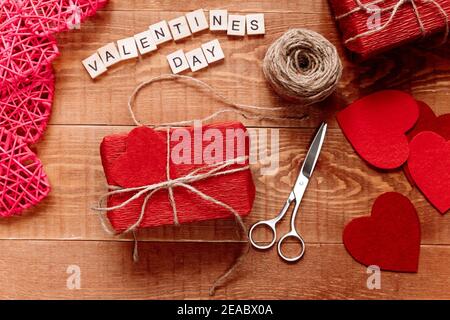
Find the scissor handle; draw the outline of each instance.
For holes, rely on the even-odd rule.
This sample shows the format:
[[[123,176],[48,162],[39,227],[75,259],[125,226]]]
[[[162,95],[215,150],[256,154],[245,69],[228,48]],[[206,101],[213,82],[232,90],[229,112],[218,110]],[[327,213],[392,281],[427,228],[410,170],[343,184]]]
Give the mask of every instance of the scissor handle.
[[[301,259],[303,256],[305,252],[305,243],[303,239],[295,230],[296,229],[292,229],[292,230],[281,238],[278,242],[278,243],[277,247],[279,256],[284,260],[288,262],[295,262]],[[284,241],[288,239],[289,238],[294,238],[299,241],[301,245],[301,249],[300,253],[296,256],[292,257],[287,257],[282,251],[282,245]]]
[[[251,228],[249,232],[249,239],[253,247],[260,250],[264,250],[268,249],[272,247],[276,241],[277,236],[276,233],[276,223],[279,221],[276,219],[271,219],[273,220],[261,221],[259,222],[254,224]],[[273,237],[271,242],[267,245],[260,245],[255,242],[253,238],[253,231],[260,226],[265,226],[269,228],[272,232]]]

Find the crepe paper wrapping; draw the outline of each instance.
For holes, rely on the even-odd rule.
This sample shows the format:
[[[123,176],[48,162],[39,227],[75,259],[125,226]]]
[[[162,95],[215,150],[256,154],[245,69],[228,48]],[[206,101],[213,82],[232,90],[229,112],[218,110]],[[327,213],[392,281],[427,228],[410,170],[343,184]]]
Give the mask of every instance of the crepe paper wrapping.
[[[343,238],[344,245],[351,256],[360,263],[367,266],[373,265],[377,266],[382,270],[401,272],[417,272],[418,268],[420,248],[420,222],[415,208],[408,198],[398,193],[390,192],[382,195],[377,198],[373,206],[371,216],[353,219],[344,229]]]
[[[5,128],[0,127],[0,216],[5,217],[21,213],[21,211],[34,205],[46,197],[50,190],[50,186],[46,175],[43,169],[42,164],[35,154],[29,148],[25,142],[19,137],[6,130]]]
[[[84,20],[104,5],[107,1],[81,0],[25,0],[21,1],[11,0],[3,0],[0,7],[0,124],[21,137],[28,143],[34,143],[41,137],[49,119],[54,92],[54,78],[51,64],[59,53],[53,33],[66,30],[75,27],[76,23]]]
[[[450,141],[447,139],[431,131],[425,131],[416,135],[410,143],[411,152],[408,161],[408,166],[411,176],[418,187],[429,201],[433,205],[439,210],[441,214],[445,214],[450,208]]]
[[[139,127],[127,134],[117,134],[105,137],[102,142],[100,148],[102,162],[108,185],[125,188],[149,185],[160,182],[167,181],[166,170],[167,158],[167,131],[156,131],[147,127]],[[255,197],[255,189],[250,169],[238,172],[210,178],[192,183],[192,186],[211,197],[232,207],[241,217],[250,213]],[[190,222],[233,217],[230,211],[195,194],[185,188],[177,187],[173,189],[177,215],[180,224]],[[164,189],[156,192],[145,207],[145,214],[139,228],[143,228],[174,224],[174,212],[169,200],[168,190]],[[119,233],[125,231],[138,220],[145,197],[141,197],[122,208],[108,212],[108,218],[112,227]],[[170,178],[174,179],[185,176],[194,170],[206,167],[205,163],[195,164],[175,164],[170,159]],[[222,133],[224,150],[226,150],[227,141],[225,133],[227,129],[247,131],[241,123],[225,123],[200,127],[203,132],[209,129],[217,129]],[[128,199],[132,194],[109,196],[107,207],[119,205]],[[192,150],[195,150],[193,134],[194,130],[192,126],[186,130],[190,133]],[[249,139],[247,134],[245,141],[245,156],[249,156]],[[248,158],[243,164],[233,164],[230,168],[242,168],[248,165]],[[223,160],[235,159],[237,155],[237,148],[230,159],[228,154]],[[171,140],[171,151],[179,142]],[[204,142],[201,150],[203,152],[209,143]]]
[[[381,169],[393,169],[402,166],[407,160],[409,153],[409,144],[405,133],[412,128],[418,119],[419,109],[416,100],[408,94],[397,90],[386,90],[377,92],[362,98],[354,102],[337,114],[337,120],[343,132],[358,154],[371,165]]]
[[[419,110],[419,118],[416,124],[413,129],[408,132],[407,136],[410,141],[418,134],[424,131],[431,131],[436,133],[440,135],[445,139],[450,140],[450,114],[446,114],[438,116],[436,116],[431,108],[424,102],[418,100]],[[414,181],[411,176],[409,170],[408,166],[406,163],[403,167],[406,176],[409,181],[412,185],[415,185]]]
[[[443,43],[448,39],[448,25],[450,13],[450,0],[335,0],[329,0],[329,2],[342,35],[344,45],[352,52],[363,58],[367,58],[376,54],[425,37],[439,33]],[[376,7],[382,11],[370,11]]]

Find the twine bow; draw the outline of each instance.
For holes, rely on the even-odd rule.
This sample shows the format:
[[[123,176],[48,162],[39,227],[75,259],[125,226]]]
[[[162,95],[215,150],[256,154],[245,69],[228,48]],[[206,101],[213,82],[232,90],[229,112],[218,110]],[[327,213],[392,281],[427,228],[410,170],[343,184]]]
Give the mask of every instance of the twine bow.
[[[364,11],[369,14],[380,12],[391,11],[389,18],[384,24],[379,27],[356,35],[345,40],[345,44],[352,42],[360,38],[377,33],[387,28],[392,23],[400,8],[406,4],[411,4],[421,32],[423,36],[426,34],[426,30],[419,12],[417,5],[418,3],[429,4],[433,4],[444,18],[446,27],[444,35],[441,44],[443,44],[447,41],[450,31],[449,18],[447,13],[437,1],[433,0],[399,0],[395,5],[381,9],[376,9],[371,6],[385,2],[382,0],[378,0],[365,4],[360,1],[362,0],[355,0],[357,7],[350,11],[336,17],[337,21],[360,11]]]

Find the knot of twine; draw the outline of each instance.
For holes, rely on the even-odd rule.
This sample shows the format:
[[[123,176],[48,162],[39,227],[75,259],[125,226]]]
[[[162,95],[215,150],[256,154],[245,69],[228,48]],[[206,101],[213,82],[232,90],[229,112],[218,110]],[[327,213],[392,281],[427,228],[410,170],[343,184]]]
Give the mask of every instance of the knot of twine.
[[[386,8],[378,9],[373,8],[373,6],[384,2],[386,0],[378,0],[365,4],[360,1],[362,0],[355,0],[357,7],[350,11],[336,17],[337,21],[360,11],[364,11],[369,14],[388,11],[392,11],[387,21],[382,25],[378,27],[356,35],[345,40],[344,43],[352,42],[360,38],[375,34],[387,28],[394,20],[396,15],[401,7],[406,4],[411,4],[412,9],[419,25],[420,31],[424,37],[427,32],[424,26],[417,4],[432,4],[436,7],[443,18],[446,26],[441,45],[447,42],[450,31],[450,23],[448,14],[446,12],[438,2],[434,0],[400,0],[395,4]]]
[[[327,98],[336,88],[342,74],[343,67],[335,46],[319,33],[306,29],[298,28],[300,29],[292,29],[288,31],[271,45],[267,52],[263,62],[263,70],[267,79],[277,93],[282,97],[286,99],[295,101],[305,106],[317,103]]]

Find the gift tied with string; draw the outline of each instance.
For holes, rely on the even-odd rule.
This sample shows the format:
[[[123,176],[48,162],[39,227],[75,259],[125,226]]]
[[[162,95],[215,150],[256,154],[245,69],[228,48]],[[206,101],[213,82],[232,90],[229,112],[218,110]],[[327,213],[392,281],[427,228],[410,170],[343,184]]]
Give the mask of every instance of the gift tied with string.
[[[329,0],[342,36],[344,45],[353,53],[362,58],[367,58],[376,54],[418,39],[434,36],[430,45],[435,46],[447,42],[449,34],[450,14],[450,0]]]
[[[242,218],[250,213],[255,197],[255,187],[249,165],[250,140],[245,126],[238,122],[203,124],[210,120],[225,113],[237,113],[247,119],[270,120],[293,118],[301,119],[303,115],[287,116],[284,108],[255,106],[236,104],[219,94],[209,85],[192,77],[177,75],[163,75],[144,82],[135,89],[128,102],[129,111],[137,127],[128,133],[111,135],[104,138],[100,147],[101,156],[109,191],[101,197],[98,206],[93,209],[99,212],[103,226],[114,234],[133,233],[136,238],[137,229],[167,225],[173,225],[213,219],[234,218],[246,244],[243,253],[248,252],[248,234]],[[136,96],[141,89],[159,81],[182,81],[186,84],[197,87],[228,106],[203,119],[162,124],[158,126],[144,125],[136,118],[133,108]],[[228,271],[215,281],[211,288],[211,293],[229,277],[243,259],[243,254]],[[190,154],[181,155],[183,160],[178,159],[181,141],[188,142]],[[138,260],[136,240],[133,258]],[[206,137],[213,132],[214,138]],[[213,157],[204,157],[208,153]],[[200,149],[195,145],[200,142]]]

